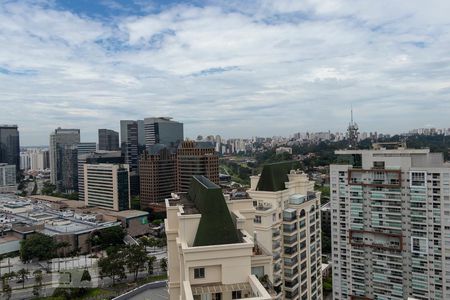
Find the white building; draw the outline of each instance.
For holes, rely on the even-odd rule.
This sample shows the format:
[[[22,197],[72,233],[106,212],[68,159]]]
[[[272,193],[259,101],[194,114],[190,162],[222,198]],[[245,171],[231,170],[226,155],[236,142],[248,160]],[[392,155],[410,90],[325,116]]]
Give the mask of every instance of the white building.
[[[168,284],[170,300],[191,300],[195,299],[210,300],[247,299],[260,300],[273,298],[262,285],[264,284],[269,288],[267,277],[257,278],[252,272],[252,267],[262,267],[267,270],[271,270],[272,258],[270,253],[257,245],[253,239],[253,222],[254,210],[251,199],[225,199],[219,186],[213,183],[203,176],[195,176],[187,194],[173,195],[173,199],[166,199],[167,217],[165,221],[168,249],[168,266],[169,280]]]
[[[333,289],[334,299],[407,299],[411,297],[417,299],[450,299],[450,165],[443,162],[442,154],[430,153],[428,149],[405,149],[402,145],[382,144],[375,144],[373,150],[351,150],[337,151],[339,164],[331,165],[330,169],[331,191]]]
[[[314,192],[314,182],[309,180],[307,175],[298,170],[292,170],[292,163],[275,163],[277,164],[266,165],[260,176],[251,176],[251,189],[247,192],[253,200],[256,210],[254,222],[257,240],[266,248],[271,250],[273,257],[273,270],[264,270],[269,276],[277,295],[277,299],[322,299],[321,248],[320,197],[320,193]]]
[[[86,206],[94,206],[117,211],[130,209],[130,190],[129,167],[127,164],[84,164],[84,198]]]
[[[0,193],[4,193],[15,192],[16,190],[16,166],[14,165],[9,165],[5,163],[0,163]]]

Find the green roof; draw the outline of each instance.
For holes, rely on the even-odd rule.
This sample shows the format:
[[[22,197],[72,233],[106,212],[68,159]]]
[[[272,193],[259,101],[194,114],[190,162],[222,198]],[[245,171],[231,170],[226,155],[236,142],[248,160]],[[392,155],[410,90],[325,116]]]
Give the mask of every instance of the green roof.
[[[261,191],[269,191],[273,192],[283,190],[286,188],[284,183],[288,181],[288,175],[290,171],[298,167],[298,162],[294,161],[283,161],[285,162],[280,162],[268,164],[264,165],[258,184],[256,190]]]
[[[189,199],[194,202],[201,215],[200,221],[195,238],[193,246],[202,246],[226,244],[239,243],[240,241],[239,236],[224,198],[221,188],[203,176],[193,176],[188,193]]]

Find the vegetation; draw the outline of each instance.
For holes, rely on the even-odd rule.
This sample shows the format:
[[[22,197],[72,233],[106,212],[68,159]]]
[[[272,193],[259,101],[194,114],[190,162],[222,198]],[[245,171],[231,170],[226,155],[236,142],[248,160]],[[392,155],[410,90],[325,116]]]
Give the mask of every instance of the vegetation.
[[[53,195],[56,189],[56,186],[49,181],[45,181],[43,184],[43,189],[42,187],[41,193],[44,195]]]
[[[167,260],[166,258],[162,258],[160,261],[160,267],[163,272],[167,272]]]
[[[115,281],[121,279],[126,278],[125,267],[124,267],[126,262],[125,259],[125,254],[121,251],[117,251],[117,249],[109,251],[108,255],[99,259],[98,264],[100,271],[100,275],[101,279],[108,277],[112,279],[113,285],[117,282]]]
[[[147,254],[146,253],[145,246],[143,245],[131,245],[127,247],[127,248],[125,260],[129,272],[133,273],[135,282],[137,279],[138,273],[139,271],[144,269],[145,267]]]
[[[25,284],[25,280],[27,279],[30,272],[27,270],[23,268],[16,273],[16,279],[17,277],[22,284],[22,288],[24,288]]]
[[[42,287],[42,282],[43,278],[42,271],[40,270],[36,270],[33,272],[35,283],[35,284],[33,287],[33,295],[36,297],[38,297],[40,294]]]
[[[156,257],[154,256],[149,256],[147,260],[147,264],[148,274],[151,275],[154,273],[154,262],[156,261]]]
[[[113,246],[121,245],[123,244],[123,240],[126,234],[124,229],[119,226],[115,226],[100,230],[96,234],[91,237],[90,242],[92,247],[97,247],[103,250]]]
[[[324,296],[329,294],[332,293],[333,288],[332,287],[332,276],[327,277],[329,278],[324,278],[323,281],[323,294]]]
[[[29,236],[25,239],[20,242],[20,256],[21,260],[25,262],[36,258],[40,260],[47,260],[55,257],[57,246],[52,237],[47,236],[39,233],[34,234]]]

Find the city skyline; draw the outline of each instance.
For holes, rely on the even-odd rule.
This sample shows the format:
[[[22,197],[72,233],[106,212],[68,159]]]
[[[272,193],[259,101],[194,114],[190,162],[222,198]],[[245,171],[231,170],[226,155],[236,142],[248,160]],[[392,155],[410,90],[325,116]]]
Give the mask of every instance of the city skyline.
[[[393,130],[404,131],[416,127],[448,127],[444,112],[450,112],[447,52],[450,41],[446,12],[450,9],[450,3],[445,1],[410,1],[406,2],[380,1],[370,3],[346,1],[253,1],[244,4],[238,1],[137,1],[89,1],[6,1],[0,4],[0,40],[4,41],[0,50],[1,123],[19,123],[23,145],[38,145],[46,141],[49,133],[56,127],[81,129],[83,141],[95,141],[98,127],[119,130],[119,119],[141,119],[147,116],[170,116],[186,124],[186,136],[194,137],[205,130],[226,136],[269,136],[311,129],[344,131],[349,119],[349,107],[353,105],[357,122],[363,131],[378,131],[389,133]]]

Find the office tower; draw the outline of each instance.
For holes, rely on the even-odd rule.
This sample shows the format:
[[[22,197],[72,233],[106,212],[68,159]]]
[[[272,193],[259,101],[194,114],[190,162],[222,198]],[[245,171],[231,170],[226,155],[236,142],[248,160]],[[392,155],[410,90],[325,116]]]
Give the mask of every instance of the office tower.
[[[62,171],[61,176],[62,174],[60,185],[61,183],[59,190],[65,193],[73,193],[78,191],[78,149],[77,145],[65,145],[61,151],[61,167]]]
[[[86,206],[95,206],[116,211],[127,210],[130,208],[130,191],[129,170],[129,166],[125,164],[106,164],[102,163],[96,164],[86,164],[84,166],[84,185],[85,189],[84,193]]]
[[[18,174],[20,170],[20,146],[18,126],[16,125],[0,125],[0,163],[6,163],[10,165],[16,165],[16,174]]]
[[[450,164],[444,163],[442,153],[430,153],[429,149],[407,149],[403,144],[385,143],[374,144],[372,150],[348,150],[336,151],[339,163],[330,166],[333,268],[333,287],[334,299],[450,299]]]
[[[0,193],[6,193],[15,192],[16,190],[16,166],[14,165],[9,165],[5,163],[0,163]]]
[[[86,142],[82,143],[78,143],[77,146],[77,166],[78,188],[78,200],[84,201],[84,166],[85,160],[84,158],[85,156],[96,152],[97,146],[98,145],[94,142]]]
[[[170,198],[172,192],[176,191],[177,165],[176,154],[166,147],[162,145],[157,145],[152,147],[149,151],[144,153],[140,158],[139,166],[140,178],[140,197],[141,209],[150,207],[152,204],[163,203],[166,198]]]
[[[116,151],[120,149],[119,144],[119,133],[113,130],[105,129],[99,129],[98,132],[98,150],[111,151]]]
[[[172,118],[164,117],[157,118],[144,118],[145,144],[147,149],[157,144],[162,144],[168,147],[174,148],[178,146],[183,140],[183,123],[172,121]]]
[[[129,165],[130,171],[130,186],[132,196],[139,195],[139,173],[138,169],[139,161],[139,155],[145,150],[144,139],[144,124],[143,120],[139,120],[135,121],[131,120],[120,120],[121,132],[121,150],[125,159],[125,163]]]
[[[195,175],[203,175],[213,182],[219,185],[219,161],[217,153],[215,152],[214,145],[208,142],[183,141],[177,150],[177,191],[182,192],[187,192],[189,188],[192,176]]]
[[[269,249],[273,256],[272,270],[265,270],[270,275],[270,280],[277,294],[276,299],[322,299],[321,246],[320,197],[320,193],[314,191],[314,182],[310,180],[306,174],[294,168],[294,162],[283,162],[264,166],[261,174],[257,176],[251,176],[251,188],[247,192],[253,200],[256,211],[254,221],[256,237],[265,249]]]
[[[119,164],[123,164],[124,160],[120,151],[97,151],[95,152],[86,154],[78,155],[78,170],[79,186],[78,184],[79,189],[78,194],[79,192],[79,200],[85,201],[84,186],[84,164],[97,164],[102,163]]]
[[[203,176],[194,176],[187,194],[179,194],[166,201],[167,218],[165,224],[167,239],[168,265],[168,288],[170,300],[203,299],[250,299],[255,300],[272,299],[272,295],[265,289],[261,282],[265,283],[269,287],[266,277],[262,276],[260,282],[252,272],[255,268],[263,273],[271,267],[272,258],[269,252],[261,247],[253,238],[253,215],[254,211],[251,199],[225,199],[220,187]]]
[[[56,185],[58,191],[63,192],[67,192],[63,181],[68,182],[70,178],[74,178],[73,174],[69,173],[74,171],[71,167],[69,170],[64,169],[63,164],[64,160],[66,165],[73,166],[73,160],[71,163],[70,159],[71,157],[73,159],[75,153],[77,144],[80,143],[80,129],[64,129],[58,128],[50,134],[49,153],[50,167],[51,171],[50,176],[51,182]],[[75,184],[72,180],[70,183],[69,189],[70,191]],[[70,158],[65,158],[64,159],[64,154],[70,154]],[[75,154],[75,166],[77,163],[77,159]]]

